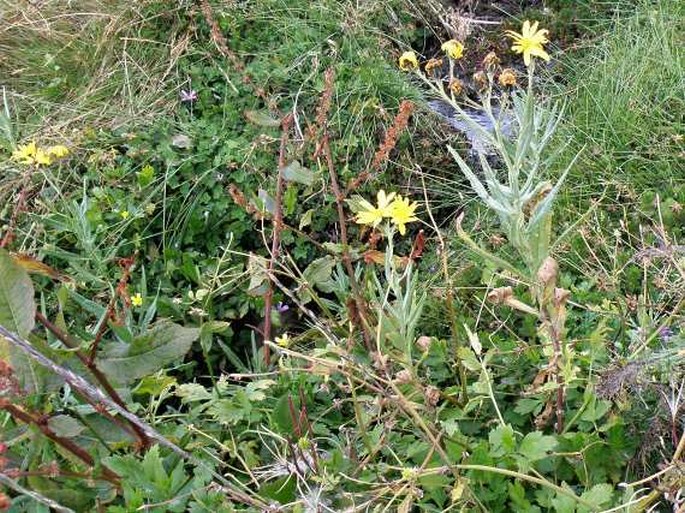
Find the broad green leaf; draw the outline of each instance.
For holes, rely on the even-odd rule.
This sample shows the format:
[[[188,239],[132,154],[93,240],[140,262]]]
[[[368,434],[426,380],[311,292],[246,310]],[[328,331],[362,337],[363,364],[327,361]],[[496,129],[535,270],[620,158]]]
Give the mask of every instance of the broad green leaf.
[[[518,453],[525,457],[530,462],[537,461],[546,457],[549,451],[551,451],[557,447],[557,439],[553,436],[543,435],[543,432],[535,431],[527,434],[521,442],[518,451]]]
[[[323,292],[331,292],[333,284],[331,282],[331,277],[333,269],[335,265],[335,260],[332,256],[328,255],[327,256],[314,260],[303,272],[303,278],[311,285],[316,287]]]
[[[283,178],[287,181],[294,182],[309,186],[313,184],[315,176],[313,172],[307,168],[302,166],[298,161],[293,161],[285,166],[282,170]]]
[[[67,415],[57,415],[52,417],[48,421],[48,427],[60,437],[71,438],[75,437],[84,431],[85,427],[79,421],[72,417]]]
[[[127,383],[151,374],[180,359],[187,354],[193,343],[198,338],[200,330],[196,328],[186,328],[170,322],[163,322],[153,326],[144,334],[135,338],[132,344],[117,343],[105,348],[97,362],[98,367],[111,379],[118,383]]]
[[[35,318],[36,306],[34,300],[34,289],[30,278],[25,269],[15,263],[7,251],[0,249],[0,325],[26,339],[35,325]]]

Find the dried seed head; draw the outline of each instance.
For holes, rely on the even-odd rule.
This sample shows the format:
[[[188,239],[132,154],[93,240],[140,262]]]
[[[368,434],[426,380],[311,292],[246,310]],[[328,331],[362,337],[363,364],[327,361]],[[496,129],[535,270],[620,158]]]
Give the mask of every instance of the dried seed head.
[[[451,80],[448,87],[449,87],[450,91],[456,96],[457,96],[461,95],[464,91],[464,85],[462,81],[458,79],[454,78],[456,79]]]
[[[487,68],[485,69],[491,70],[500,64],[500,59],[494,51],[492,51],[487,54],[483,60],[483,65]]]
[[[425,388],[424,393],[424,397],[427,405],[433,407],[437,405],[440,399],[440,391],[437,387],[430,385]]]
[[[554,259],[548,256],[543,262],[537,274],[538,281],[545,286],[555,283],[558,275],[558,265]]]
[[[488,84],[488,79],[486,74],[482,71],[478,71],[473,75],[473,79],[474,83],[479,90],[483,90],[487,88]]]
[[[412,376],[410,371],[406,369],[399,371],[395,376],[395,382],[398,384],[406,384],[411,382],[412,380]]]
[[[426,63],[425,68],[425,70],[427,74],[431,74],[434,70],[437,70],[441,68],[443,64],[443,60],[441,59],[432,58]]]
[[[424,335],[425,336],[421,336],[417,339],[416,344],[419,348],[421,351],[425,352],[429,350],[432,342],[432,338]]]
[[[495,304],[504,304],[510,300],[513,296],[513,291],[511,286],[507,286],[505,287],[500,287],[492,290],[487,296],[487,300]]]
[[[517,85],[517,79],[514,70],[510,68],[507,68],[500,73],[498,80],[499,84],[504,87],[509,87]]]

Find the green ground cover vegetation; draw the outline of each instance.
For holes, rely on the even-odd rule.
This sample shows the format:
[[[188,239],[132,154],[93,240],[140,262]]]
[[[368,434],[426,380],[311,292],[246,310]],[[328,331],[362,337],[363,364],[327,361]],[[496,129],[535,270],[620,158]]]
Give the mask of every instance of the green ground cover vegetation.
[[[598,2],[465,2],[458,11],[450,2],[293,0],[100,2],[50,1],[0,5],[0,511],[22,512],[449,511],[533,512],[676,511],[683,506],[685,442],[685,318],[685,220],[683,4],[674,0]],[[520,31],[524,19],[550,30],[545,49],[553,58],[526,68],[504,31]],[[446,112],[490,144],[480,147],[451,126]],[[464,44],[464,55],[446,56],[440,45],[452,39]],[[492,117],[492,133],[469,121],[476,110]],[[451,109],[440,115],[433,102],[440,98]]]

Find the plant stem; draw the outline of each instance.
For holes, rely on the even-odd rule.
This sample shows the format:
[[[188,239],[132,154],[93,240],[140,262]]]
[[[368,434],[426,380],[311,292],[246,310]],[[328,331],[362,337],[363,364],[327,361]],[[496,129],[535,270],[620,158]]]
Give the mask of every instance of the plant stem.
[[[39,312],[36,312],[35,319],[39,322],[67,347],[74,350],[77,357],[85,365],[115,403],[128,411],[128,410],[123,400],[116,391],[103,372],[97,366],[96,362],[82,352],[79,348],[80,344],[55,325]],[[144,431],[134,424],[129,422],[130,427],[138,438],[142,448],[147,449],[150,445],[150,441]]]
[[[48,426],[47,417],[38,416],[24,410],[16,405],[0,401],[0,409],[4,409],[14,418],[26,424],[36,426],[45,436],[71,453],[90,467],[95,467],[96,463],[93,457],[86,451],[70,439],[59,436]],[[119,476],[105,466],[101,464],[103,478],[115,485],[119,485]]]
[[[293,115],[287,114],[281,122],[282,132],[279,155],[275,203],[275,212],[273,218],[273,227],[271,251],[271,256],[268,265],[268,276],[272,275],[280,252],[280,239],[281,231],[283,226],[282,203],[284,185],[283,170],[286,165],[286,146],[290,128],[293,122]],[[271,314],[274,288],[270,277],[267,282],[267,289],[264,299],[264,340],[271,340],[272,322]],[[264,361],[267,367],[270,365],[270,348],[268,344],[264,344]]]

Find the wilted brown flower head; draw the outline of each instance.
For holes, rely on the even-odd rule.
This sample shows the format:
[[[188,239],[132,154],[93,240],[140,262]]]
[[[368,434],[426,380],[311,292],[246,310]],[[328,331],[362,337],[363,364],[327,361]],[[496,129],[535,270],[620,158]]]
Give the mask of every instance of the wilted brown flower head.
[[[516,74],[513,69],[507,68],[499,74],[499,78],[497,79],[502,87],[510,87],[516,85]]]
[[[431,337],[423,335],[424,336],[421,336],[417,339],[416,344],[419,348],[420,350],[424,352],[428,351],[431,345],[432,341]]]
[[[425,70],[427,74],[431,74],[434,70],[437,70],[441,68],[443,64],[443,60],[441,59],[432,58],[427,62],[425,66]]]
[[[495,52],[491,51],[485,56],[483,60],[483,64],[486,68],[486,69],[490,70],[499,65],[501,61]]]
[[[515,86],[517,82],[516,74],[515,74],[514,70],[510,68],[506,68],[500,73],[498,80],[500,85],[504,87]]]
[[[488,79],[486,74],[482,71],[477,71],[473,76],[473,80],[477,88],[480,90],[486,89],[488,85]]]
[[[452,93],[457,96],[461,95],[464,91],[464,86],[462,81],[456,78],[452,80],[451,80],[449,84],[449,88]]]

